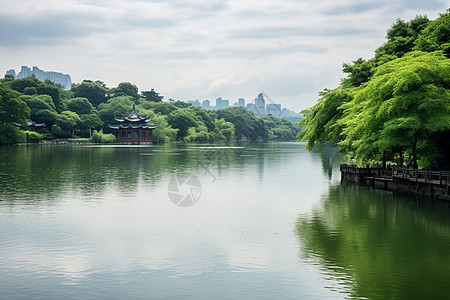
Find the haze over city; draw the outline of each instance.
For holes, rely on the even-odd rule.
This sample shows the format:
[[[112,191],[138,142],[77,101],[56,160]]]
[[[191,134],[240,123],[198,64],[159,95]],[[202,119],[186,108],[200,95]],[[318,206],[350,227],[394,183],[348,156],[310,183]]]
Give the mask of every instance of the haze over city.
[[[374,50],[385,41],[386,31],[397,18],[409,20],[420,14],[435,19],[447,9],[448,1],[313,1],[308,0],[296,1],[178,1],[87,1],[79,0],[61,1],[47,0],[38,2],[29,0],[2,1],[0,15],[0,71],[3,75],[9,69],[20,69],[21,65],[38,66],[42,69],[70,74],[75,84],[85,79],[101,80],[111,87],[125,81],[135,84],[142,90],[154,89],[167,99],[215,99],[220,96],[235,103],[240,97],[252,101],[261,90],[284,107],[298,111],[314,105],[322,89],[337,87],[342,77],[342,63],[348,63],[360,57],[367,59],[373,57]]]

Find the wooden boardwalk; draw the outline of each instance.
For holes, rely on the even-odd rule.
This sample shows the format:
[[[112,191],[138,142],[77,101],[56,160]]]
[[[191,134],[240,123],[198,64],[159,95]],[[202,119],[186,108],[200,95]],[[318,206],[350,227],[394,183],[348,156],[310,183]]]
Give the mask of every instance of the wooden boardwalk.
[[[344,180],[349,180],[361,184],[382,187],[391,190],[403,190],[426,195],[438,199],[450,201],[449,192],[450,183],[449,180],[449,172],[429,169],[416,169],[401,167],[394,165],[387,165],[384,169],[381,164],[374,164],[372,167],[360,168],[354,165],[340,164],[341,178]]]

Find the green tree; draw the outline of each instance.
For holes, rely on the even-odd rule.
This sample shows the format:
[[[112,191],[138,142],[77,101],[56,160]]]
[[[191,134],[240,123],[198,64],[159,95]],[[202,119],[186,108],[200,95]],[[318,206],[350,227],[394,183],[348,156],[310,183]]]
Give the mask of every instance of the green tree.
[[[28,107],[31,109],[30,118],[34,121],[40,123],[45,123],[49,126],[52,126],[54,124],[57,115],[56,108],[50,96],[46,95],[34,95],[30,96],[28,95],[24,95],[19,98],[27,103]]]
[[[67,132],[72,131],[72,135],[77,126],[81,124],[81,120],[77,113],[70,111],[64,111],[57,115],[55,123],[64,131]]]
[[[235,107],[231,108],[217,110],[213,112],[215,119],[222,119],[233,124],[235,128],[235,133],[236,139],[241,140],[266,140],[269,138],[268,134],[268,130],[265,125],[263,120],[256,118],[254,114],[241,107]]]
[[[341,106],[353,99],[353,89],[348,89],[338,88],[334,90],[326,90],[318,94],[321,96],[316,105],[309,109],[302,111],[304,118],[299,122],[299,126],[304,129],[297,136],[303,141],[307,141],[306,149],[312,150],[316,144],[321,148],[326,143],[336,144],[342,140],[342,125],[337,123],[343,116],[343,110]]]
[[[30,111],[25,102],[19,98],[20,94],[14,91],[2,82],[0,82],[0,144],[12,144],[20,142],[24,142],[26,138],[25,134],[14,125],[14,121],[21,124],[26,124],[29,117],[29,113]]]
[[[195,127],[199,124],[198,123],[195,117],[191,112],[184,109],[179,109],[170,113],[168,117],[168,121],[171,126],[176,129],[178,129],[177,135],[178,139],[182,140],[186,137],[188,133],[188,129],[191,127]]]
[[[159,142],[167,142],[176,140],[178,130],[173,128],[172,127],[168,122],[167,118],[168,117],[160,114],[153,114],[151,123],[160,125],[159,126],[159,127],[152,132],[153,141],[158,143]]]
[[[37,93],[37,91],[35,87],[27,87],[23,90],[23,94],[26,95],[36,95]]]
[[[440,17],[434,21],[430,22],[427,27],[423,29],[422,33],[415,41],[414,51],[415,50],[431,52],[438,50],[442,50],[445,54],[447,58],[450,58],[450,9],[448,9],[446,13],[440,15]]]
[[[15,81],[15,79],[13,75],[5,75],[4,78],[0,79],[0,83],[1,82],[7,85],[8,86],[10,86],[11,83]]]
[[[34,87],[38,95],[48,95],[51,97],[57,111],[59,111],[61,107],[60,90],[54,83],[48,80],[43,82],[34,77],[25,77],[27,78],[18,79],[10,83],[10,87],[14,90],[24,94],[24,90],[29,87]]]
[[[295,140],[296,136],[299,132],[300,128],[295,126],[291,121],[286,120],[278,118],[274,116],[270,115],[271,116],[266,116],[261,118],[264,122],[266,127],[268,128],[269,134],[269,139],[274,140],[282,140],[284,141]]]
[[[128,82],[121,82],[118,86],[118,87],[112,89],[112,92],[114,97],[127,96],[131,97],[135,103],[139,98],[138,90],[137,86],[132,84]]]
[[[195,115],[199,121],[202,121],[206,126],[208,130],[209,131],[213,131],[215,127],[215,125],[213,117],[205,110],[199,107],[191,106],[187,107],[187,109]]]
[[[200,121],[197,125],[198,126],[188,128],[187,134],[184,138],[184,141],[191,142],[204,142],[211,141],[213,140],[213,136],[210,132],[209,134],[207,127],[204,123]]]
[[[434,159],[450,164],[448,153],[450,149],[449,130],[449,89],[448,52],[450,33],[450,9],[432,22],[427,17],[419,16],[407,23],[398,19],[388,31],[386,43],[375,51],[375,57],[367,61],[360,59],[349,65],[344,64],[344,72],[348,74],[339,88],[321,93],[319,102],[311,108],[303,111],[305,117],[299,124],[302,130],[296,137],[308,142],[306,148],[310,150],[316,145],[322,146],[326,143],[337,144],[341,149],[360,162],[379,161],[386,150],[388,160],[403,163],[405,156],[413,161],[415,166],[429,166]],[[411,50],[423,50],[423,52]]]
[[[413,50],[414,44],[416,40],[429,22],[428,18],[423,16],[417,16],[413,21],[408,22],[398,19],[387,32],[387,42],[376,50],[376,60],[384,55],[390,55],[400,57]]]
[[[378,67],[372,79],[364,88],[357,92],[353,100],[341,106],[345,111],[342,119],[338,121],[338,125],[342,126],[345,139],[339,143],[343,150],[350,152],[358,161],[380,160],[380,155],[384,151],[396,152],[400,155],[409,154],[417,167],[418,155],[421,159],[420,164],[427,167],[432,160],[442,158],[435,157],[435,153],[430,152],[429,142],[432,135],[438,132],[450,130],[450,61],[440,52],[427,53],[421,52],[412,52],[400,58]]]
[[[81,122],[81,126],[88,129],[89,131],[89,135],[91,138],[92,134],[92,129],[97,129],[101,128],[104,124],[101,120],[98,115],[94,114],[85,114],[80,116]]]
[[[223,140],[230,141],[234,139],[235,137],[235,128],[232,122],[227,122],[223,119],[219,119],[219,120],[216,119],[214,125],[215,123],[215,131],[216,135],[215,139],[218,140]]]
[[[153,90],[155,89],[151,89],[151,91],[142,91],[141,93],[141,97],[148,101],[155,102],[162,102],[164,97],[159,95],[160,94]]]
[[[358,87],[369,80],[373,74],[373,66],[371,62],[366,61],[361,58],[356,59],[358,60],[352,62],[352,64],[343,64],[343,72],[349,74],[348,77],[343,80],[342,85],[345,86],[349,86]]]
[[[73,84],[71,90],[73,93],[74,97],[87,98],[91,104],[95,107],[107,101],[107,95],[109,92],[109,90],[103,82],[99,81],[84,80],[79,84]]]
[[[144,100],[140,102],[140,106],[145,109],[154,111],[157,115],[157,113],[161,113],[163,115],[168,115],[173,111],[178,109],[176,106],[170,103],[164,102],[152,102]]]
[[[175,101],[170,101],[171,99],[170,100],[169,98],[170,103],[179,108],[186,108],[190,106],[192,105],[187,103],[186,102],[177,100]]]
[[[78,97],[68,101],[66,105],[67,109],[73,112],[75,112],[79,115],[90,114],[92,113],[93,108],[91,104],[88,100],[89,99],[85,98]]]

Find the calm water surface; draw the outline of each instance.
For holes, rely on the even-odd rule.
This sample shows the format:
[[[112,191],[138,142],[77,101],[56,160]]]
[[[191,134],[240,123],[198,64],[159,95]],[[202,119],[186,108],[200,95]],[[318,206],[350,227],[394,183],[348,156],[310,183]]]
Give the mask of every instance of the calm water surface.
[[[233,145],[171,144],[142,147],[122,146],[34,146],[0,147],[0,299],[346,299],[443,299],[450,295],[450,224],[449,211],[445,205],[423,201],[414,197],[340,183],[339,164],[342,160],[332,149],[318,153],[304,152],[302,143],[254,143]],[[187,208],[176,205],[181,198],[193,200]]]

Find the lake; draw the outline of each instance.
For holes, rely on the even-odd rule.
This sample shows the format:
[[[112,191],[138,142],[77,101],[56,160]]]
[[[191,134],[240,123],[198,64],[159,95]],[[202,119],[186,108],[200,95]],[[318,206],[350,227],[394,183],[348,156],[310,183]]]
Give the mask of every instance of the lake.
[[[340,182],[339,164],[344,160],[330,147],[319,153],[304,151],[304,143],[243,143],[232,144],[190,144],[176,143],[145,146],[105,145],[35,145],[0,148],[0,299],[362,299],[442,299],[450,296],[450,222],[448,205],[407,194],[399,194]]]

